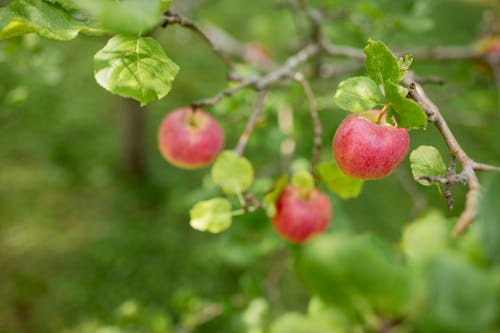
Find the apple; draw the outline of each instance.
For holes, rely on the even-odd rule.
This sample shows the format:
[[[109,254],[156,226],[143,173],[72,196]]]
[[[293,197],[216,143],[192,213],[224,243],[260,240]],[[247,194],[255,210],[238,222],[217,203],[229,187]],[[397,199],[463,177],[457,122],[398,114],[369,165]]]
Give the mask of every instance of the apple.
[[[160,152],[165,159],[172,164],[181,168],[190,169],[201,168],[211,163],[219,153],[223,147],[224,143],[224,137],[223,132],[219,124],[211,115],[200,109],[193,110],[190,106],[171,111],[161,122],[158,133],[158,144]]]
[[[483,38],[479,43],[479,49],[484,55],[495,58],[496,57],[500,57],[500,36],[491,36],[489,37]]]
[[[388,124],[385,120],[385,114],[381,114],[381,110],[371,110],[366,112],[349,116],[340,124],[336,131],[333,141],[332,150],[339,167],[346,175],[357,178],[366,179],[379,179],[388,175],[403,161],[407,154],[409,147],[409,135],[406,129]]]
[[[288,185],[282,192],[276,202],[276,214],[272,219],[272,224],[279,235],[293,243],[302,243],[314,236],[326,230],[332,218],[332,209],[328,197],[320,191],[316,189],[305,191],[300,187],[292,185]]]

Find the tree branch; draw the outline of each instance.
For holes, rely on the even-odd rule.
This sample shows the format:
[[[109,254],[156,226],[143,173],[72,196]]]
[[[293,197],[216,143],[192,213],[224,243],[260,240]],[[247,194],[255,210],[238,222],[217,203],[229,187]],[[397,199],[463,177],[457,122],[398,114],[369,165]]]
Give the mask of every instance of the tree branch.
[[[261,91],[272,87],[280,82],[285,78],[293,76],[296,68],[314,56],[319,52],[319,48],[315,44],[310,44],[305,47],[287,59],[282,66],[281,66],[262,77],[255,77],[246,79],[234,87],[226,89],[212,97],[191,103],[192,107],[195,108],[207,106],[212,106],[216,104],[225,97],[230,96],[241,90],[251,86],[257,91]]]
[[[309,84],[302,73],[299,72],[295,74],[294,79],[299,82],[303,89],[308,100],[309,105],[309,109],[311,116],[313,127],[313,150],[311,164],[311,172],[316,179],[316,166],[319,161],[322,147],[322,128],[318,113],[316,100]]]
[[[409,86],[409,92],[408,96],[414,100],[423,108],[427,115],[429,120],[434,124],[441,134],[445,141],[452,156],[456,157],[462,167],[462,173],[455,175],[447,175],[447,177],[437,177],[440,179],[426,178],[431,181],[438,181],[444,184],[454,183],[464,180],[468,186],[468,191],[466,197],[465,208],[454,228],[453,233],[456,237],[462,234],[473,221],[478,213],[478,207],[481,187],[475,170],[485,169],[499,171],[500,168],[477,163],[468,156],[456,139],[436,105],[427,97],[422,87],[413,81],[411,72],[404,81]]]
[[[167,11],[163,17],[163,21],[162,25],[163,29],[169,25],[178,24],[189,29],[193,31],[202,37],[205,42],[211,47],[213,52],[224,62],[229,69],[230,73],[234,72],[234,67],[231,58],[213,42],[209,36],[193,21],[189,19],[178,14]]]
[[[266,90],[259,94],[256,105],[255,109],[248,121],[243,132],[240,137],[237,145],[234,150],[238,155],[242,155],[247,143],[249,138],[258,119],[263,111],[265,98],[267,97],[268,91]]]

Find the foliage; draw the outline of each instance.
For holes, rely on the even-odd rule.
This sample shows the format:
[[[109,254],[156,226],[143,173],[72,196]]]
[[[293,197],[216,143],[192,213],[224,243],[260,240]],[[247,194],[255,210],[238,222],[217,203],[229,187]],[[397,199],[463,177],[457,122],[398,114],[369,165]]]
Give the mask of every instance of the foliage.
[[[446,177],[449,172],[442,158],[448,150],[419,103],[409,98],[404,76],[414,70],[416,77],[437,76],[446,80],[446,86],[424,86],[469,154],[492,165],[500,162],[498,109],[492,69],[484,57],[443,62],[418,58],[419,50],[434,50],[436,46],[477,45],[484,27],[483,14],[499,10],[495,2],[438,0],[371,1],[310,0],[304,9],[301,1],[275,2],[256,0],[244,5],[236,1],[135,1],[12,0],[0,2],[0,203],[0,332],[246,332],[253,333],[310,332],[498,332],[500,325],[499,237],[498,176],[480,179],[484,187],[478,206],[480,217],[458,240],[450,236],[466,195],[464,188],[454,187],[456,209],[446,214],[441,192],[417,186],[412,177],[425,186],[431,183],[419,176]],[[337,46],[346,45],[362,52],[355,57],[314,56],[271,85],[250,132],[247,126],[259,107],[259,94],[252,85],[226,93],[219,103],[203,106],[220,120],[228,145],[210,168],[198,171],[181,171],[163,162],[155,146],[157,125],[168,110],[193,103],[249,81],[261,79],[313,39],[316,9],[324,15],[320,35]],[[375,183],[344,176],[331,156],[330,141],[345,111],[359,113],[374,108],[386,108],[386,122],[411,130],[413,152],[396,173]],[[329,230],[301,246],[288,244],[275,234],[268,219],[276,213],[274,203],[289,181],[305,189],[320,187],[330,190],[334,219]],[[217,53],[228,45],[205,43],[222,32],[230,47],[231,66]],[[187,16],[207,35],[199,34],[185,21],[160,25],[172,12]],[[311,155],[316,137],[323,143],[315,163]],[[318,135],[311,115],[316,107],[322,130]],[[231,150],[247,133],[248,142],[239,153]],[[240,80],[227,83],[227,73]],[[307,84],[316,99],[311,103]]]

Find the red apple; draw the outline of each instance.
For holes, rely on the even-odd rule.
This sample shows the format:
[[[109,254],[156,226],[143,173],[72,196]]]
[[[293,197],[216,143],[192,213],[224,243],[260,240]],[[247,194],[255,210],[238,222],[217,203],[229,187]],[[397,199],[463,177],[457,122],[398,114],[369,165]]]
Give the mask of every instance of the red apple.
[[[181,168],[190,169],[201,168],[211,163],[219,153],[223,147],[224,143],[224,136],[221,128],[217,121],[210,115],[204,111],[200,109],[193,111],[190,107],[175,109],[164,118],[159,128],[158,137],[159,150],[164,158],[171,163]]]
[[[272,222],[275,229],[283,238],[295,243],[303,243],[315,235],[324,231],[328,226],[332,217],[332,209],[328,197],[317,189],[306,192],[302,189],[293,185],[288,185],[282,192],[276,202],[276,215],[272,218]]]
[[[385,177],[395,169],[404,159],[407,154],[409,147],[409,136],[406,129],[390,125],[383,120],[379,122],[380,115],[381,111],[377,110],[371,110],[364,113],[348,116],[339,126],[336,131],[333,141],[333,153],[340,168],[346,175],[357,178],[366,179],[377,179]]]

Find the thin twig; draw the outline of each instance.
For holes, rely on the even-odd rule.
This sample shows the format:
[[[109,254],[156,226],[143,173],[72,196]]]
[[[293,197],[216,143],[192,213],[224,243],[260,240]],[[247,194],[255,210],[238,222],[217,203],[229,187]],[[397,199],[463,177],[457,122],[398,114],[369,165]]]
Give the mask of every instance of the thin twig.
[[[299,8],[303,11],[311,26],[311,30],[309,40],[314,43],[319,45],[321,42],[323,34],[322,30],[323,24],[323,16],[321,11],[315,8],[313,8],[309,5],[307,0],[298,0]],[[320,74],[321,70],[321,60],[319,57],[315,57],[313,65],[313,75],[317,78]]]
[[[322,52],[332,56],[340,56],[347,57],[353,59],[364,60],[366,57],[364,53],[361,49],[353,47],[333,44],[324,40],[321,43],[321,48]]]
[[[308,100],[310,113],[312,121],[313,129],[313,150],[311,164],[311,172],[316,178],[316,166],[319,161],[321,156],[322,142],[322,128],[318,113],[316,101],[310,85],[301,72],[297,72],[294,77],[295,80],[300,83]]]
[[[207,106],[212,106],[216,104],[225,97],[230,96],[241,90],[251,86],[258,91],[264,90],[276,85],[285,78],[293,76],[296,68],[308,60],[319,52],[319,48],[315,44],[310,44],[305,47],[287,59],[283,65],[270,72],[266,75],[262,77],[255,77],[247,79],[235,86],[224,90],[212,97],[191,103],[193,108],[197,108]]]
[[[320,51],[320,47],[316,44],[309,44],[287,59],[283,65],[275,70],[266,75],[257,81],[254,85],[255,89],[262,90],[270,87],[275,85],[279,82],[284,78],[293,76],[296,68],[312,58],[317,55]]]
[[[473,167],[475,171],[489,171],[500,172],[500,167],[486,164],[474,162]]]
[[[202,37],[210,46],[215,54],[224,62],[229,69],[230,73],[234,71],[234,67],[231,58],[213,42],[209,36],[193,21],[185,17],[178,14],[167,11],[163,17],[162,27],[167,27],[168,25],[177,24],[192,30]]]
[[[216,104],[225,97],[228,97],[233,95],[241,90],[253,85],[256,81],[256,78],[250,78],[239,83],[233,87],[223,90],[216,94],[215,96],[201,100],[192,102],[191,105],[194,108],[199,108],[207,106],[212,106]]]
[[[423,49],[404,52],[395,52],[400,55],[407,54],[411,54],[414,59],[423,60],[434,60],[438,61],[455,60],[467,60],[480,58],[481,56],[480,52],[476,48],[472,46],[447,46],[443,47],[435,47]]]
[[[250,136],[256,123],[262,112],[264,108],[264,103],[268,93],[268,90],[265,90],[259,94],[256,105],[254,111],[248,121],[243,132],[240,137],[237,145],[234,150],[238,155],[242,155],[247,143]]]

